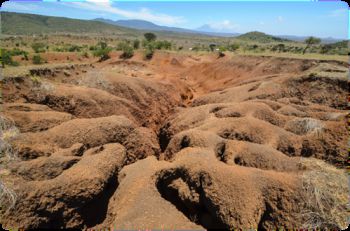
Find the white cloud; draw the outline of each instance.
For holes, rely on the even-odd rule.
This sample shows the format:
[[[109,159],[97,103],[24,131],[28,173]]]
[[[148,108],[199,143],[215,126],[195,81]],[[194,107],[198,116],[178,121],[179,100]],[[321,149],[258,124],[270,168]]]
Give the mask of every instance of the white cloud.
[[[284,19],[282,16],[278,16],[277,19],[277,21],[281,23],[282,21],[283,23]]]
[[[339,8],[341,9],[337,9],[330,12],[328,16],[331,17],[343,17],[347,16],[348,12],[349,13],[348,9],[344,8]]]
[[[84,2],[76,2],[64,3],[65,5],[87,10],[102,13],[100,12],[114,14],[127,18],[132,19],[138,19],[150,21],[161,24],[166,25],[174,25],[179,24],[185,22],[185,19],[182,17],[174,16],[163,14],[151,12],[148,8],[142,8],[136,11],[123,10],[117,7],[113,6],[111,2],[107,0],[88,0]]]
[[[220,31],[229,30],[234,30],[238,28],[240,26],[237,24],[235,24],[229,20],[223,20],[225,21],[217,22],[208,23],[208,25],[211,29]]]
[[[30,3],[22,2],[17,2],[7,1],[9,2],[4,2],[1,8],[2,8],[3,11],[34,11],[39,9],[40,8],[36,5]]]

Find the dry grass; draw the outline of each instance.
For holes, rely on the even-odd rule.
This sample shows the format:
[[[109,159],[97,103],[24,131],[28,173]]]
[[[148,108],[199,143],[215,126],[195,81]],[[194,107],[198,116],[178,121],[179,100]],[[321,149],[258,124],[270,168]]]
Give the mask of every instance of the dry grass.
[[[11,160],[16,158],[16,150],[12,147],[11,142],[15,139],[16,139],[19,134],[19,130],[15,126],[13,121],[5,117],[0,115],[0,159],[6,158],[7,160]]]
[[[322,133],[324,127],[322,122],[319,120],[311,118],[297,118],[287,123],[286,128],[286,130],[290,131],[296,134],[301,135],[309,133],[313,133],[317,135]]]
[[[103,76],[100,71],[92,71],[87,73],[86,73],[83,78],[79,79],[76,84],[82,86],[101,89],[106,90],[112,89],[113,87],[110,83],[110,82],[104,79]]]
[[[304,209],[301,214],[304,221],[303,228],[314,229],[318,228],[323,230],[328,229],[345,230],[349,223],[349,204],[348,197],[349,193],[348,176],[345,170],[338,169],[320,160],[309,158],[303,158],[301,162],[302,169],[305,170],[302,176],[302,185],[306,200]]]
[[[17,155],[16,156],[16,151],[10,143],[18,136],[19,132],[11,120],[0,115],[0,163],[3,164],[7,163],[9,161],[16,159]],[[0,211],[2,212],[12,208],[14,206],[16,199],[16,194],[10,189],[0,180]],[[0,170],[3,170],[3,166],[1,166]],[[0,177],[3,175],[0,171]]]
[[[14,191],[7,187],[4,183],[0,181],[0,212],[4,212],[11,209],[15,205],[16,201],[16,195]]]

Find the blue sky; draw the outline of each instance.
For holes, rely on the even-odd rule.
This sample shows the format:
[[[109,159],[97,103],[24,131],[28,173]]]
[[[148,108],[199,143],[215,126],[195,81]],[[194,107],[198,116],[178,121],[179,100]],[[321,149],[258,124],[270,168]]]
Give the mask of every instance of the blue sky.
[[[311,35],[321,37],[348,38],[349,11],[349,7],[345,2],[337,1],[322,1],[320,2],[303,0],[295,1],[272,1],[268,2],[264,1],[225,1],[219,2],[215,1],[158,1],[153,2],[145,1],[134,2],[123,0],[124,1],[92,0],[62,0],[58,2],[55,0],[33,1],[13,1],[3,3],[1,10],[7,11],[40,14],[54,16],[59,16],[82,19],[93,19],[99,17],[115,20],[122,19],[140,19],[150,21],[160,25],[181,27],[191,29],[198,28],[205,24],[217,32],[234,32],[243,33],[251,31],[260,31],[275,35],[288,35],[307,36]]]

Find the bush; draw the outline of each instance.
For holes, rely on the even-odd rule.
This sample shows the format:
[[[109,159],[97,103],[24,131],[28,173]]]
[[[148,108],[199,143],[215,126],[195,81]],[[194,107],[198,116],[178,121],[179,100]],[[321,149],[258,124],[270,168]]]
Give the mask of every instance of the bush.
[[[144,57],[144,58],[148,60],[152,59],[152,58],[154,54],[154,46],[152,44],[148,44],[148,45],[145,50]]]
[[[140,41],[137,39],[133,41],[133,48],[135,49],[139,49],[140,45]]]
[[[125,46],[124,46],[122,50],[123,52],[120,56],[120,58],[127,59],[133,57],[134,53],[134,51],[133,47],[129,46],[131,45],[127,45]]]
[[[123,42],[119,42],[117,45],[116,50],[121,51],[127,46],[130,45],[125,41],[121,41]]]
[[[230,44],[227,46],[227,50],[233,52],[239,49],[240,45],[239,47],[239,44]]]
[[[81,47],[76,45],[71,45],[66,49],[70,52],[80,52],[81,51]]]
[[[35,53],[38,53],[45,52],[45,44],[41,43],[33,43],[32,46],[31,46]]]
[[[225,55],[224,51],[227,50],[223,47],[219,47],[218,56],[220,58],[224,57]]]
[[[99,62],[104,61],[110,58],[109,54],[112,49],[106,45],[108,44],[104,42],[99,42],[96,46],[94,50],[93,55],[96,57],[100,57]]]
[[[271,50],[273,51],[284,52],[286,51],[286,48],[284,44],[278,44],[274,46],[273,46]]]
[[[9,51],[8,51],[12,56],[25,55],[25,54],[28,55],[28,52],[27,52],[23,50],[17,49],[19,48],[15,48],[13,49]]]
[[[3,67],[6,65],[14,66],[18,66],[20,64],[12,59],[12,55],[10,51],[3,49],[1,49],[1,63]]]
[[[39,55],[34,55],[32,59],[33,60],[33,64],[40,64],[44,63],[45,60]]]
[[[171,42],[170,42],[166,40],[162,41],[158,41],[154,42],[153,47],[154,45],[155,49],[162,50],[160,49],[170,50],[172,46]]]

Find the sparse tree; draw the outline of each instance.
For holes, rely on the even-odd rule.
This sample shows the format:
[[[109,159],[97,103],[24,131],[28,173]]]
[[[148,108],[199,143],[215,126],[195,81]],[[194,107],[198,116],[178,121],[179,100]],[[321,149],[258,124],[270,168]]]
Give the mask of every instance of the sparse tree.
[[[212,52],[213,52],[216,46],[216,44],[210,44],[209,47]]]
[[[303,54],[305,54],[307,49],[311,47],[313,45],[319,44],[321,41],[319,38],[313,37],[312,36],[308,38],[305,40],[306,45],[307,44],[304,50],[303,49]]]
[[[155,41],[157,37],[155,34],[151,33],[145,33],[144,36],[147,41],[148,42]]]

